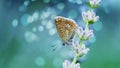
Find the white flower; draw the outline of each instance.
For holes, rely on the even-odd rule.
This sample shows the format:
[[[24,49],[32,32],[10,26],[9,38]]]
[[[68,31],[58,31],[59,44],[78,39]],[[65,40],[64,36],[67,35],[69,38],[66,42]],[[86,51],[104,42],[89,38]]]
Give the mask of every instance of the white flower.
[[[83,27],[78,27],[78,29],[76,31],[79,36],[80,40],[81,39],[84,33]]]
[[[75,64],[74,68],[80,68],[80,64],[78,63],[76,64]]]
[[[67,60],[66,59],[63,63],[63,68],[67,68],[71,66],[70,62]]]
[[[90,4],[93,5],[99,5],[101,1],[102,0],[90,0]]]
[[[78,54],[81,56],[83,56],[83,55],[88,53],[89,49],[90,48],[86,48],[85,45],[86,44],[82,44],[81,48],[79,44],[80,43],[75,43],[75,42],[71,45],[73,46],[73,50]]]
[[[93,36],[94,34],[93,35],[93,30],[90,30],[90,29],[86,31],[85,31],[84,35],[85,33],[84,37],[89,38]]]
[[[69,62],[71,61],[65,60],[63,63],[63,68],[80,68],[80,64],[78,63],[73,66],[72,67],[72,63]]]
[[[89,0],[88,5],[92,8],[98,8],[100,4],[101,0]]]
[[[91,11],[86,11],[88,12],[83,11],[85,12],[82,12],[82,16],[83,20],[87,23],[92,24],[97,21],[99,20],[99,16],[96,16],[95,12]]]
[[[84,30],[83,27],[79,27],[76,32],[77,32],[78,35],[81,40],[86,40],[93,36],[94,36],[93,30],[89,29],[88,30]]]

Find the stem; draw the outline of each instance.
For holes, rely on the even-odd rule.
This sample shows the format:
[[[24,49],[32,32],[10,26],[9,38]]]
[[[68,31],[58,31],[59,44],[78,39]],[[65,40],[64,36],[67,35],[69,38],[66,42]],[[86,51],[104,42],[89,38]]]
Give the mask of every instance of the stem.
[[[72,64],[72,68],[74,68],[74,66],[76,63],[79,57],[79,55],[77,53],[73,60]]]
[[[74,68],[74,66],[81,55],[82,54],[79,54],[75,53],[75,56],[72,63],[72,68]],[[79,39],[81,40],[79,44],[79,48],[81,48],[84,40]],[[88,31],[88,25],[90,24],[86,23],[85,30],[86,31]],[[81,37],[77,34],[79,38]]]
[[[74,53],[76,54],[73,60],[72,64],[72,68],[74,68],[74,66],[79,58],[80,56],[80,54]],[[83,41],[81,40],[79,47],[80,49],[82,47]]]
[[[94,8],[89,7],[90,12],[91,11],[94,11]]]
[[[83,43],[83,41],[82,39],[79,45],[79,48],[81,48]]]
[[[88,25],[90,24],[86,23],[85,30],[86,31],[88,31]]]

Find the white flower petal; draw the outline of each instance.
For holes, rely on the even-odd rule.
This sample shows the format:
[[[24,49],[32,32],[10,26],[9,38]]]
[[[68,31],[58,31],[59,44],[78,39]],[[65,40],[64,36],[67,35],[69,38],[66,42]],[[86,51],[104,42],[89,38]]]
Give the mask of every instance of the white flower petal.
[[[85,44],[82,44],[81,50],[84,50],[85,48]]]
[[[63,63],[63,68],[68,68],[70,66],[70,62],[67,60],[66,59]]]
[[[74,68],[80,68],[80,65],[81,64],[77,63]]]
[[[72,68],[72,63],[69,62],[71,61],[65,60],[63,63],[63,68]],[[80,64],[78,63],[73,66],[75,68],[80,68]]]
[[[91,5],[99,5],[101,1],[102,0],[91,0],[89,1]]]
[[[96,16],[94,19],[95,22],[99,20],[99,16]]]
[[[83,50],[83,54],[87,54],[89,50],[89,48],[87,48]]]
[[[96,22],[99,18],[99,16],[96,16],[95,12],[91,11],[86,11],[88,12],[83,12],[82,15],[84,21],[86,22],[87,21],[88,22],[92,20],[94,22]]]
[[[101,0],[97,0],[96,4],[100,4]]]
[[[90,30],[86,32],[86,37],[88,37],[88,38],[93,36],[94,35],[93,30]]]

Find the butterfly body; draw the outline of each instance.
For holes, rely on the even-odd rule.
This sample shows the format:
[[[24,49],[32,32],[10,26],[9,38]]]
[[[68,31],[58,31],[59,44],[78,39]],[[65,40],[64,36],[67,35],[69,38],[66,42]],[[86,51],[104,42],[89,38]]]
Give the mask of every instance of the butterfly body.
[[[59,16],[57,18],[56,16],[55,22],[58,33],[62,40],[64,45],[66,44],[70,44],[68,43],[73,41],[72,40],[75,34],[75,30],[77,29],[77,26],[74,20],[63,17]]]

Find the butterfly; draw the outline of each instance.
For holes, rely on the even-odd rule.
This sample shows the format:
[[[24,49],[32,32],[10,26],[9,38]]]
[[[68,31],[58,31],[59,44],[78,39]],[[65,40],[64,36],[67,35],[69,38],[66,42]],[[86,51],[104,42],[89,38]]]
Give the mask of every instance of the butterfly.
[[[74,39],[75,32],[77,28],[76,22],[74,20],[60,16],[58,16],[55,18],[55,22],[58,33],[63,42],[63,45],[67,45],[72,42],[73,37]]]

